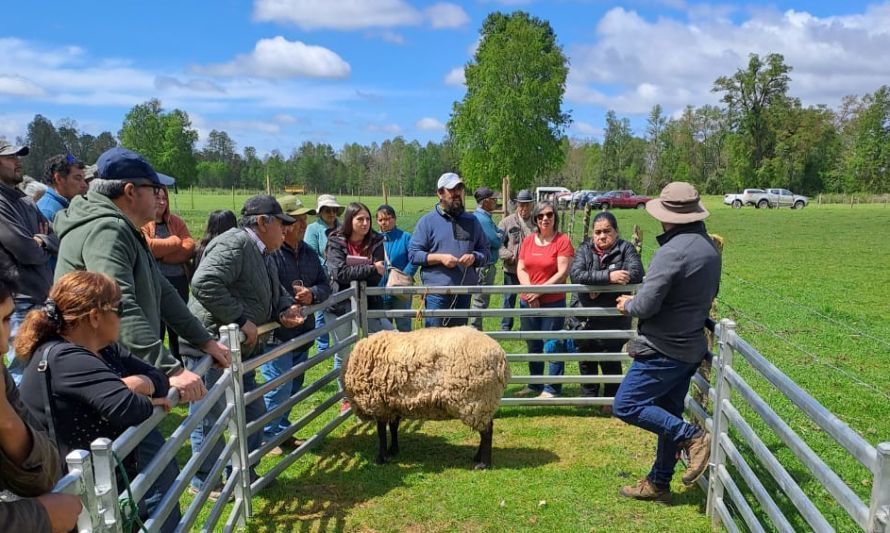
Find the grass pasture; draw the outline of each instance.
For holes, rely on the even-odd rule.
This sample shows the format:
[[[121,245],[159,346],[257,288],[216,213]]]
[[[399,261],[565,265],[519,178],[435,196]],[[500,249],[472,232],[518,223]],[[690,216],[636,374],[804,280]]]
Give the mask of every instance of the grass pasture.
[[[704,493],[675,485],[675,505],[661,507],[618,498],[617,488],[644,475],[654,455],[655,437],[587,408],[502,408],[495,423],[494,470],[476,473],[467,469],[479,437],[457,422],[409,422],[403,425],[402,454],[392,464],[379,468],[372,463],[377,441],[373,427],[350,420],[333,433],[321,446],[289,468],[275,484],[256,496],[250,531],[525,531],[707,531],[710,523],[703,514]],[[813,205],[803,210],[729,209],[717,198],[708,198],[709,230],[725,237],[723,278],[718,302],[719,316],[735,319],[742,336],[805,390],[873,444],[890,440],[890,285],[886,276],[890,253],[884,237],[890,230],[890,210],[882,205]],[[739,372],[866,502],[871,490],[871,476],[789,403],[742,362]],[[751,410],[739,409],[838,531],[855,531],[855,525]],[[190,196],[185,190],[170,201],[198,238],[209,210],[233,207],[232,194]],[[657,223],[643,211],[616,211],[624,235],[637,223],[644,229],[644,266],[656,248]],[[430,197],[391,200],[399,213],[399,226],[408,230],[435,201]],[[779,499],[796,529],[807,530],[806,522],[793,515],[793,505]],[[311,397],[299,411],[308,411],[335,389]],[[383,198],[362,198],[373,210]],[[574,225],[574,241],[579,240],[581,213]],[[235,196],[236,214],[247,195]],[[311,373],[310,380],[327,370],[327,364]],[[485,328],[496,329],[498,320],[489,318]],[[519,343],[511,343],[507,351],[521,351]],[[577,386],[568,385],[564,394],[577,393]],[[319,429],[332,414],[309,427]],[[566,374],[577,373],[577,365],[569,364]],[[776,498],[782,490],[766,484]],[[267,457],[260,471],[274,464]],[[517,365],[513,373],[528,373]],[[769,476],[760,468],[761,480]]]

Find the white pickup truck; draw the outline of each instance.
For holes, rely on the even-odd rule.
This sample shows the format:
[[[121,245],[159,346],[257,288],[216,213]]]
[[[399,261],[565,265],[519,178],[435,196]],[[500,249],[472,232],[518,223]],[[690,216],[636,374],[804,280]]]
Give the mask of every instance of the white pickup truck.
[[[809,204],[809,197],[794,194],[786,189],[772,188],[767,189],[746,189],[740,194],[725,194],[723,203],[737,209],[746,205],[753,206],[757,208],[790,207],[794,209],[801,209]]]

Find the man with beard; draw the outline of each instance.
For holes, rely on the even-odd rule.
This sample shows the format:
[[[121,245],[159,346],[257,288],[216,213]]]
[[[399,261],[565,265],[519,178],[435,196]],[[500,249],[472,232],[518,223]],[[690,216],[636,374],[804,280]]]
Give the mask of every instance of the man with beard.
[[[426,286],[457,286],[478,284],[477,269],[489,263],[489,243],[479,222],[473,215],[465,212],[464,204],[465,188],[462,179],[456,173],[445,173],[439,179],[437,185],[438,204],[433,211],[422,217],[418,222],[413,233],[408,252],[410,262],[421,268],[421,283]],[[447,309],[469,309],[470,295],[427,294],[425,298],[426,310]],[[466,325],[467,318],[425,318],[425,327],[450,327]]]

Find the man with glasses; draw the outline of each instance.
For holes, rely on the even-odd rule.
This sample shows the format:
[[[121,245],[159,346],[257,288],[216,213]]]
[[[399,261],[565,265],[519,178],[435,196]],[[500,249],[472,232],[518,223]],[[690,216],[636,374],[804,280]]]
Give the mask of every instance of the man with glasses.
[[[59,240],[53,233],[49,223],[29,197],[17,187],[23,180],[21,157],[28,155],[30,149],[26,146],[14,146],[0,141],[0,253],[5,254],[14,266],[19,276],[19,288],[13,296],[14,308],[10,324],[10,347],[20,325],[30,310],[43,305],[53,281],[53,273],[51,263],[58,251]],[[14,350],[9,349],[9,370],[16,384],[20,383],[23,367],[20,361],[15,358]]]
[[[77,269],[106,273],[118,282],[122,290],[124,311],[121,323],[120,342],[131,352],[169,375],[171,385],[179,390],[181,400],[189,402],[199,400],[207,392],[200,377],[184,368],[164,344],[160,334],[162,320],[193,345],[212,355],[219,365],[228,366],[229,354],[226,348],[213,340],[210,334],[190,312],[174,288],[159,271],[140,229],[142,225],[155,219],[157,194],[162,186],[158,175],[149,163],[137,153],[120,147],[115,147],[103,153],[98,159],[97,178],[93,179],[88,194],[74,197],[67,209],[56,214],[55,227],[62,240],[55,278]]]
[[[437,194],[439,201],[434,210],[421,218],[415,227],[409,247],[409,259],[415,265],[421,267],[421,281],[424,286],[461,286],[479,284],[477,269],[489,263],[489,243],[479,222],[474,216],[466,212],[464,206],[465,186],[460,176],[454,173],[444,173],[437,182]],[[469,309],[470,295],[428,294],[425,299],[426,310],[447,309]],[[425,327],[450,327],[466,325],[467,318],[425,318]]]
[[[277,265],[278,279],[286,291],[291,291],[298,305],[307,306],[324,302],[331,294],[331,288],[327,273],[312,248],[304,240],[308,224],[308,216],[316,216],[317,210],[304,206],[299,198],[292,194],[278,198],[283,211],[294,219],[294,223],[285,227],[283,245],[268,258]],[[272,381],[307,360],[311,342],[294,348],[291,352],[259,367],[265,382]],[[284,383],[264,395],[266,411],[272,411],[302,388],[305,375],[301,374],[288,383]],[[315,329],[315,320],[309,319],[297,328],[280,328],[275,331],[272,344],[282,344]],[[264,427],[266,441],[273,439],[290,425],[289,410],[274,418]],[[298,438],[281,443],[271,451],[271,455],[282,455],[285,450],[299,447],[304,442]]]

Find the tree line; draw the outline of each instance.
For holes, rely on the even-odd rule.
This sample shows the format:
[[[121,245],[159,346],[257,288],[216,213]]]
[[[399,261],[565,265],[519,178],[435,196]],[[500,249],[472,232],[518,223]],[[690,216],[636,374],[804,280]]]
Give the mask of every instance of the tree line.
[[[430,195],[441,172],[459,170],[471,186],[499,187],[502,176],[510,175],[512,189],[557,184],[576,189],[633,189],[650,195],[672,180],[690,181],[706,194],[720,194],[750,187],[784,187],[798,193],[843,192],[890,192],[890,86],[883,86],[869,94],[845,97],[837,110],[824,105],[805,106],[789,92],[792,69],[780,54],[750,55],[747,66],[715,80],[712,87],[722,105],[689,106],[670,117],[659,104],[652,108],[642,132],[633,132],[629,118],[607,111],[601,141],[570,138],[566,133],[572,117],[561,108],[568,64],[549,23],[518,11],[510,15],[492,13],[482,26],[480,47],[466,67],[467,93],[455,106],[444,138],[438,142],[409,141],[400,136],[370,145],[350,143],[338,148],[326,143],[305,142],[287,152],[277,149],[261,156],[253,146],[240,147],[226,131],[212,130],[202,148],[198,148],[198,134],[184,109],[165,110],[157,98],[131,108],[116,136],[107,131],[95,136],[79,130],[76,122],[65,118],[56,124],[37,114],[19,141],[30,145],[32,155],[23,161],[26,173],[42,177],[45,158],[65,151],[90,164],[102,151],[117,143],[142,153],[162,172],[177,178],[179,186],[261,189],[268,183],[277,191],[288,185],[303,186],[307,191],[379,195],[385,183],[390,194]]]

